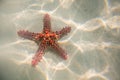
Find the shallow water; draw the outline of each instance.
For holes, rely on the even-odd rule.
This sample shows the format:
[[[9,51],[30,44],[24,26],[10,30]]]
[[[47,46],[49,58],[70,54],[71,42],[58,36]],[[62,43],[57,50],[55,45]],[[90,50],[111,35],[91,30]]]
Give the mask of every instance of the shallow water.
[[[0,56],[0,80],[120,80],[120,72],[119,68],[120,64],[120,17],[120,0],[0,0]],[[68,60],[62,60],[57,54],[57,53],[51,50],[46,50],[42,60],[35,68],[31,66],[31,62],[32,58],[36,51],[38,47],[34,42],[21,38],[17,35],[17,31],[23,29],[28,30],[34,32],[41,32],[43,27],[43,17],[45,13],[49,13],[51,17],[52,27],[53,31],[59,30],[67,25],[71,26],[72,30],[69,34],[58,41],[61,47],[65,49],[69,56]]]

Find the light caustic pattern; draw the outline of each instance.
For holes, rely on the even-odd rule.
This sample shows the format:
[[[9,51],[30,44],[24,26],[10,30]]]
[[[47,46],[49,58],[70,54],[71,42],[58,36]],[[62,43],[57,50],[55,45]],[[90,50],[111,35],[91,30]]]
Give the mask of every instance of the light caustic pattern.
[[[43,1],[41,0],[37,0],[29,2],[29,0],[24,0],[26,1],[22,3],[28,2],[30,4],[22,4],[26,6],[26,8],[21,11],[12,14],[12,21],[11,21],[14,25],[16,30],[16,36],[17,40],[15,42],[7,44],[3,46],[0,46],[0,48],[4,50],[4,49],[8,48],[7,52],[11,53],[9,57],[9,61],[14,62],[11,64],[15,64],[10,68],[13,71],[9,70],[15,75],[11,78],[14,80],[17,78],[17,80],[72,80],[118,80],[120,79],[119,74],[119,66],[120,62],[119,58],[120,54],[120,12],[119,0],[118,2],[113,0],[109,1],[105,0],[97,0],[92,2],[88,0],[78,0],[80,1],[72,0],[47,0]],[[36,67],[32,67],[31,64],[32,57],[37,49],[38,47],[34,42],[24,39],[21,38],[17,36],[17,31],[23,29],[28,30],[34,32],[38,32],[42,31],[43,25],[43,17],[45,13],[49,13],[51,17],[51,23],[53,32],[54,31],[59,30],[66,26],[67,25],[71,26],[71,31],[67,36],[63,38],[58,41],[61,47],[65,49],[66,50],[69,57],[67,60],[63,60],[58,56],[54,50],[49,49],[45,51],[45,54],[40,62]],[[22,77],[17,77],[20,75]]]

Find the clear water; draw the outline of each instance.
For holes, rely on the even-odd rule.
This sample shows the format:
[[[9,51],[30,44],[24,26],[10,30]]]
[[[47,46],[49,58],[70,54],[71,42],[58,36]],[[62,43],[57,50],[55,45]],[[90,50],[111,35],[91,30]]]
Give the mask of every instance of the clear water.
[[[120,0],[0,0],[0,80],[120,80],[120,72],[119,68],[120,64],[120,17]],[[52,28],[54,31],[62,28],[68,25],[72,27],[72,31],[65,37],[59,40],[60,46],[65,49],[69,56],[68,60],[63,60],[58,56],[56,52],[50,50],[46,50],[42,60],[36,68],[31,67],[31,61],[32,57],[35,53],[38,47],[34,42],[18,37],[16,31],[23,29],[35,32],[39,32],[42,31],[43,25],[42,20],[45,13],[49,13],[51,17],[52,21]]]

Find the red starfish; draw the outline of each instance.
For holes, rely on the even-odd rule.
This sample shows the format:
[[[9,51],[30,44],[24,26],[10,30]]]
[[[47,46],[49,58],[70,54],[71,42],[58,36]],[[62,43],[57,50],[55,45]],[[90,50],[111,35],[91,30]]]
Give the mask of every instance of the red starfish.
[[[42,57],[44,54],[45,49],[49,46],[53,48],[54,49],[59,52],[59,54],[63,59],[67,59],[67,55],[65,51],[59,46],[56,40],[59,40],[57,39],[62,37],[71,31],[71,27],[68,27],[70,26],[64,28],[59,31],[54,32],[52,31],[51,30],[51,23],[49,14],[45,14],[43,21],[44,25],[43,28],[43,32],[41,33],[36,33],[23,30],[21,30],[17,32],[19,36],[27,39],[35,41],[37,43],[39,47],[36,53],[33,58],[33,59],[31,63],[32,63],[32,66],[36,66],[38,63],[42,58]]]

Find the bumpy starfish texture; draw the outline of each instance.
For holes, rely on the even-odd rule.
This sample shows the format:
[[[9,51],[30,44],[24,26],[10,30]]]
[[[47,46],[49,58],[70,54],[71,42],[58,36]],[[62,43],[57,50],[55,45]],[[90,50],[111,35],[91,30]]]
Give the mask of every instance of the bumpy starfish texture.
[[[48,46],[51,47],[58,52],[61,57],[66,60],[67,58],[67,53],[58,45],[57,40],[61,38],[65,35],[71,31],[71,27],[67,26],[68,27],[65,27],[59,31],[57,31],[53,32],[51,29],[51,22],[49,14],[45,14],[44,16],[43,23],[44,23],[43,28],[43,32],[39,33],[30,32],[26,30],[20,30],[17,32],[19,36],[24,38],[27,39],[34,41],[38,44],[39,47],[31,62],[32,66],[36,66],[40,60],[41,60],[45,50]]]

